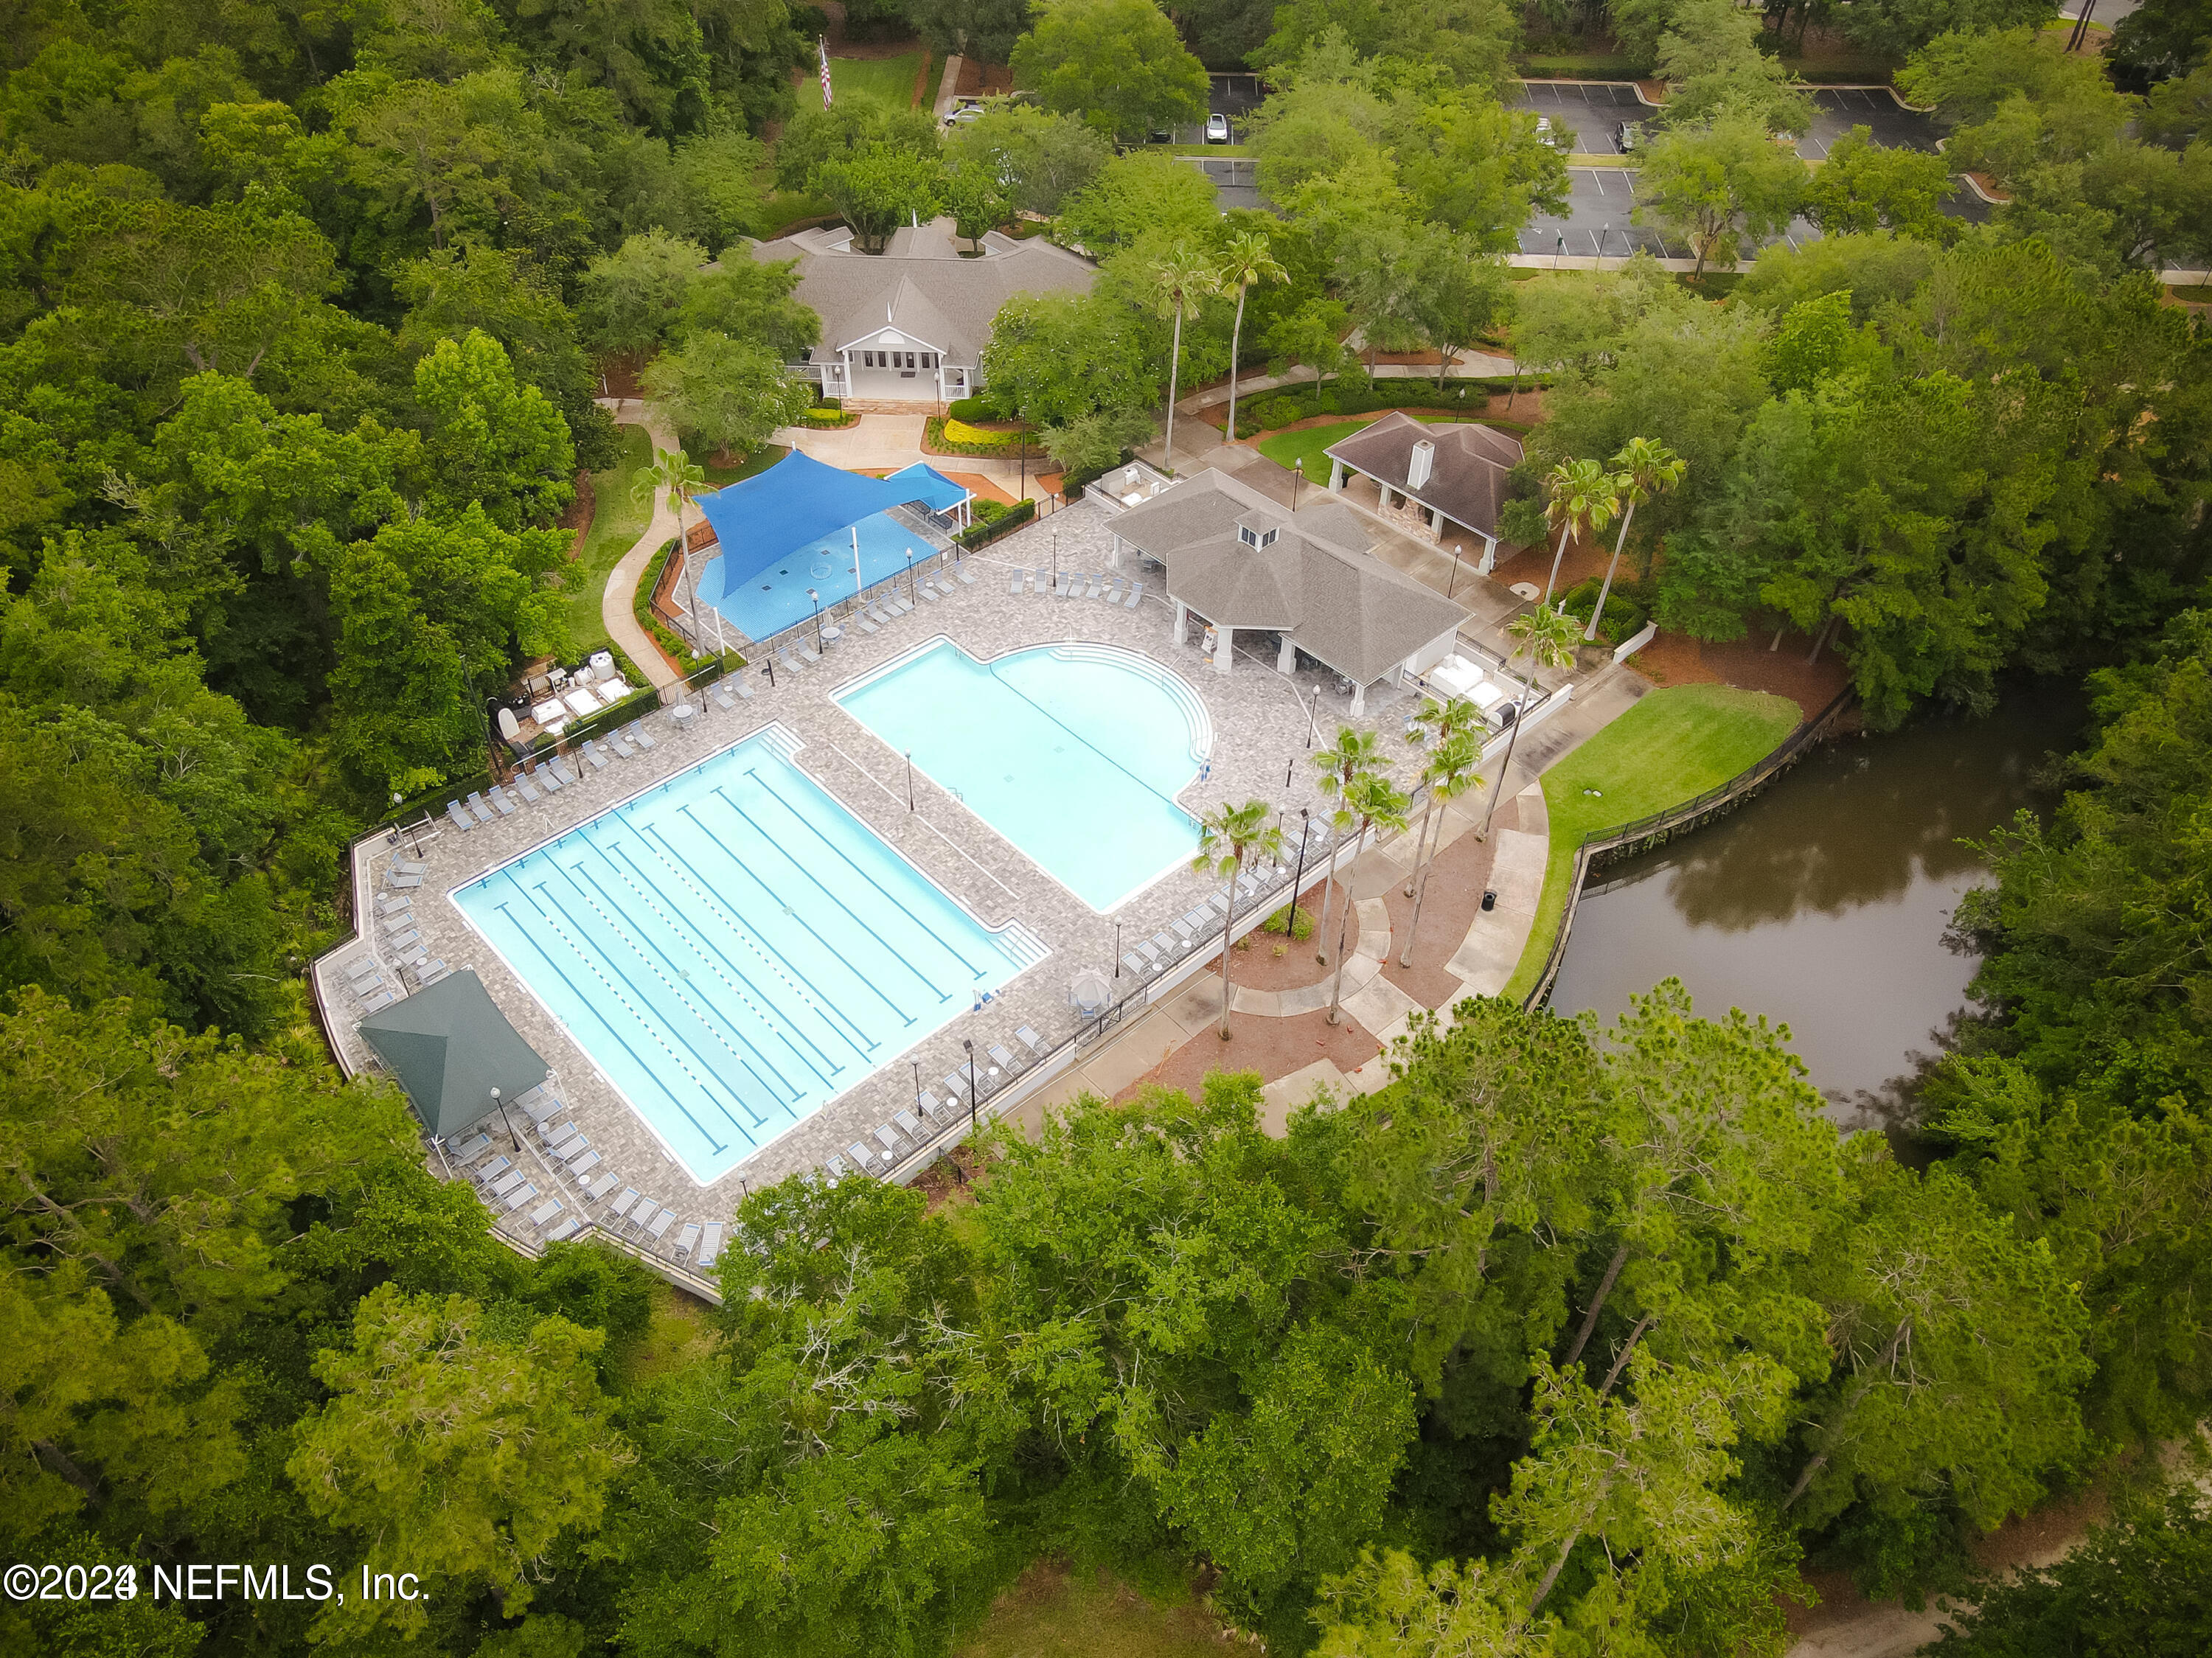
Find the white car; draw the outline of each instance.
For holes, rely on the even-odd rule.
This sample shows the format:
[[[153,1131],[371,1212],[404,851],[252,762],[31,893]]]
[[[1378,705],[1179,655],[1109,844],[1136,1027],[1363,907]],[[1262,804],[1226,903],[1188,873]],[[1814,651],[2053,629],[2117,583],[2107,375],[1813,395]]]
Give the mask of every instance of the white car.
[[[1209,114],[1205,125],[1205,143],[1218,143],[1226,144],[1231,142],[1231,131],[1229,118],[1224,114],[1216,112]]]
[[[969,104],[956,109],[945,118],[944,125],[948,129],[970,123],[981,118],[986,112],[981,104]]]
[[[1547,146],[1557,146],[1559,136],[1554,131],[1548,117],[1540,115],[1536,121],[1535,135],[1538,142]]]

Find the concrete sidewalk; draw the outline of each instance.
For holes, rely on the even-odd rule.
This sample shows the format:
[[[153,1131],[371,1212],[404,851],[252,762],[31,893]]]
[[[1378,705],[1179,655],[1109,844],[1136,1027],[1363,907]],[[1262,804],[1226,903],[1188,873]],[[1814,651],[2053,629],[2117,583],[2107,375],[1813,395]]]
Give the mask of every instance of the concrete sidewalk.
[[[678,683],[683,677],[635,618],[634,598],[647,566],[661,544],[678,535],[678,523],[663,491],[657,495],[653,516],[646,530],[611,572],[603,593],[602,618],[608,635],[656,688]],[[678,446],[675,433],[659,410],[643,400],[601,398],[599,404],[612,412],[618,423],[641,425],[655,450],[675,450]]]

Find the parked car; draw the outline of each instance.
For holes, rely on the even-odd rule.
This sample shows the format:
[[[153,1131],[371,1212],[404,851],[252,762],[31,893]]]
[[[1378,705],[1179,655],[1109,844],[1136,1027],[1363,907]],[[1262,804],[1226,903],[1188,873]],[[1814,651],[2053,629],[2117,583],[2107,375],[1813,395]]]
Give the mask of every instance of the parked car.
[[[1638,122],[1624,122],[1617,125],[1614,134],[1617,149],[1623,154],[1632,153],[1644,147],[1646,141],[1643,123]]]
[[[948,129],[971,123],[981,118],[986,112],[981,103],[963,105],[945,116],[944,124]]]
[[[1149,134],[1149,143],[1158,144],[1172,143],[1175,137],[1170,129],[1154,129]]]
[[[1208,115],[1205,126],[1205,142],[1210,144],[1218,143],[1226,144],[1231,142],[1231,131],[1229,118],[1224,113],[1214,112]]]
[[[1561,135],[1555,131],[1549,118],[1540,115],[1537,117],[1535,134],[1538,142],[1547,146],[1560,147]]]

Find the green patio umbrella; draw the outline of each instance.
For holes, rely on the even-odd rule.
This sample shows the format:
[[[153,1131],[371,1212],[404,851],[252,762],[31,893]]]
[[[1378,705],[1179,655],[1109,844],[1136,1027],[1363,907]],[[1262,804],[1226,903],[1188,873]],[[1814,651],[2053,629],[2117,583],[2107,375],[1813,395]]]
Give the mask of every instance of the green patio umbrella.
[[[445,1139],[492,1112],[499,1100],[510,1101],[547,1079],[550,1067],[501,1013],[475,972],[463,969],[361,1021],[361,1033],[398,1080],[433,1136]]]

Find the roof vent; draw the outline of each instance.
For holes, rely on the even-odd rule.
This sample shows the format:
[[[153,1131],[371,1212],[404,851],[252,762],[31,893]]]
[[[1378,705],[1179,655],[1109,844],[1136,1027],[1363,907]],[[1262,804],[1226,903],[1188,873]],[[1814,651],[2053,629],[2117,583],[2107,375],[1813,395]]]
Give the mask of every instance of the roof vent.
[[[1413,445],[1409,461],[1407,486],[1409,490],[1418,490],[1428,483],[1432,473],[1436,446],[1431,440],[1423,439]]]

